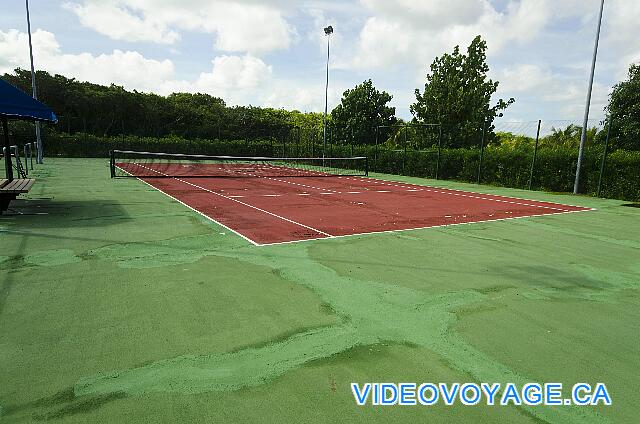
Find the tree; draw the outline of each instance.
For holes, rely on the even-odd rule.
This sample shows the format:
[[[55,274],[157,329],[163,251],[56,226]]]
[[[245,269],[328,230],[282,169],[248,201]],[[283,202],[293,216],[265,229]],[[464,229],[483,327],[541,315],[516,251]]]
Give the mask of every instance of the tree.
[[[392,99],[392,95],[377,90],[369,79],[351,89],[345,91],[340,104],[331,111],[331,129],[333,133],[333,140],[351,141],[355,144],[373,144],[375,140],[375,132],[377,127],[383,125],[392,125],[396,122],[395,113],[395,108],[387,105]]]
[[[613,120],[613,125],[611,129],[611,138],[612,146],[619,148],[631,150],[640,150],[640,64],[632,64],[629,69],[628,80],[623,81],[615,85],[611,94],[608,106],[607,105],[606,110]]]
[[[582,130],[582,127],[574,124],[569,124],[565,129],[552,127],[550,134],[540,139],[540,146],[547,147],[558,147],[575,149],[579,148]],[[596,127],[587,128],[587,132],[586,147],[593,147],[598,141],[597,136],[603,132]]]
[[[82,132],[99,136],[113,136],[123,134],[160,137],[175,135],[189,139],[217,139],[230,140],[268,138],[295,140],[300,136],[301,143],[322,138],[322,114],[247,106],[228,107],[222,99],[206,93],[174,93],[168,96],[127,90],[114,84],[107,86],[80,81],[60,75],[52,75],[45,71],[36,71],[39,99],[52,108],[59,118],[58,125],[47,124],[43,127],[48,131],[57,131],[71,133]],[[2,79],[31,94],[31,72],[18,68],[13,73],[1,75]],[[14,134],[20,130],[20,140],[29,140],[34,131],[31,123],[13,125]]]
[[[410,106],[410,110],[417,121],[427,123],[441,123],[444,143],[452,147],[470,147],[478,144],[483,126],[486,120],[488,133],[493,134],[493,121],[497,115],[515,101],[512,97],[507,102],[500,98],[494,107],[490,106],[491,97],[496,91],[499,83],[488,78],[487,74],[489,68],[486,62],[487,43],[478,35],[471,43],[467,50],[467,54],[461,54],[459,46],[455,47],[452,54],[445,53],[442,57],[436,58],[430,67],[423,93],[419,89],[415,90],[416,102]]]

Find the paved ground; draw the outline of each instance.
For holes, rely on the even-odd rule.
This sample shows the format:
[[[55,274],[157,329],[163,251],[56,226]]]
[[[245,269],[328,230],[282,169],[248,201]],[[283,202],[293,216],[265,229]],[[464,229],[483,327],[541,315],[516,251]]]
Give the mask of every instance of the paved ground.
[[[640,254],[640,209],[620,206],[623,202],[397,177],[398,181],[597,208],[594,212],[545,216],[440,228],[322,240],[286,245],[257,247],[136,180],[110,180],[107,160],[50,159],[36,170],[38,181],[26,200],[14,203],[14,213],[0,219],[0,422],[29,422],[50,419],[59,422],[485,422],[533,423],[636,422],[640,361]],[[589,408],[510,407],[356,407],[348,384],[352,382],[441,382],[561,382],[569,386],[579,381],[607,383],[614,406]]]

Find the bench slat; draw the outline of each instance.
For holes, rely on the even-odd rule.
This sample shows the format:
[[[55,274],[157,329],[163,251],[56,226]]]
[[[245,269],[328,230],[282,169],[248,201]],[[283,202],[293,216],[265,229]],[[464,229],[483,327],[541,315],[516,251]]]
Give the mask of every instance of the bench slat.
[[[33,185],[36,179],[16,179],[6,184],[0,188],[0,193],[27,193]]]

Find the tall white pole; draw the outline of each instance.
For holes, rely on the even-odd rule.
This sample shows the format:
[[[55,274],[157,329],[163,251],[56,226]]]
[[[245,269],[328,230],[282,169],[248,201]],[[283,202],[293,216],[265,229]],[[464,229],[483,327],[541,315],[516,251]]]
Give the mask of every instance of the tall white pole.
[[[26,12],[28,31],[29,48],[30,58],[31,73],[32,85],[32,95],[34,99],[37,99],[37,91],[34,65],[33,54],[32,41],[30,19],[29,8],[29,4],[28,0],[25,0],[26,4]],[[37,156],[36,161],[39,165],[43,163],[43,153],[40,122],[36,121],[35,126],[36,132],[36,136]]]
[[[583,125],[580,142],[574,187],[574,194],[578,194],[579,190],[580,174],[584,151],[587,135],[589,114],[594,76],[596,64],[599,40],[600,35],[604,4],[604,0],[601,0],[599,15],[594,48],[590,77],[587,95]]]
[[[333,28],[330,26],[325,29],[325,33],[327,37],[327,55],[326,74],[325,97],[325,104],[323,124],[324,129],[323,140],[323,160],[326,156],[327,134],[327,124],[328,102],[328,96],[329,74],[330,46],[330,36],[333,32]],[[324,160],[323,163],[324,166]]]

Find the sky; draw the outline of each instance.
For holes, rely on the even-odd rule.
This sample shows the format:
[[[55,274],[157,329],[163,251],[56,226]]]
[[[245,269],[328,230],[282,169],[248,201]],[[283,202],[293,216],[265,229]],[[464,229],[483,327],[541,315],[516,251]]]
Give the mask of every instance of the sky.
[[[490,76],[501,83],[494,99],[514,97],[517,101],[505,112],[504,121],[565,120],[579,121],[583,117],[600,0],[270,0],[30,0],[35,68],[93,83],[122,85],[127,89],[166,95],[177,91],[202,92],[223,98],[230,105],[250,105],[320,112],[324,109],[325,72],[327,40],[322,28],[332,24],[329,96],[329,111],[339,103],[343,91],[371,78],[376,87],[393,95],[392,105],[400,118],[411,119],[409,105],[415,101],[414,89],[423,89],[429,67],[435,58],[459,45],[464,49],[477,34],[487,40]],[[640,0],[606,0],[590,117],[601,120],[612,86],[625,78],[630,64],[640,62],[640,40],[637,36],[637,24],[640,20]],[[12,71],[15,67],[30,68],[24,1],[13,0],[4,2],[0,20],[0,74]]]

